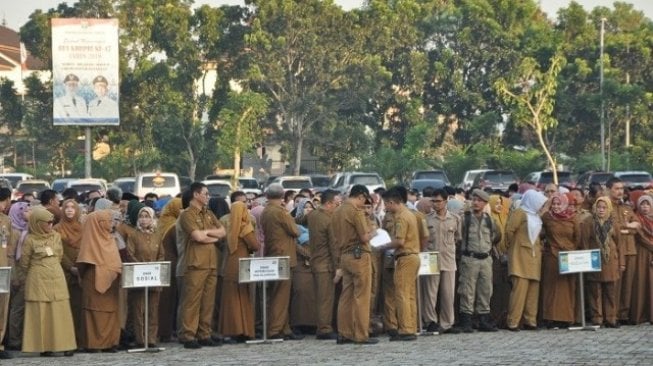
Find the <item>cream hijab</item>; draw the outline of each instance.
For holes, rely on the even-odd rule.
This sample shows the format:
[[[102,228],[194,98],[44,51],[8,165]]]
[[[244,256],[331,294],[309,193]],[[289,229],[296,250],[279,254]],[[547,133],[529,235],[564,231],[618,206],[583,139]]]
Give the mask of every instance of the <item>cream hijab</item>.
[[[86,263],[95,265],[95,289],[100,293],[105,293],[111,286],[121,272],[122,264],[118,248],[112,234],[113,222],[113,210],[103,210],[95,211],[88,215],[83,228],[82,237],[82,243],[77,260],[78,263]]]
[[[536,242],[542,227],[542,221],[539,214],[540,209],[543,207],[547,200],[546,196],[537,190],[527,190],[522,197],[520,207],[527,215],[528,227],[528,234],[531,245],[535,245]]]

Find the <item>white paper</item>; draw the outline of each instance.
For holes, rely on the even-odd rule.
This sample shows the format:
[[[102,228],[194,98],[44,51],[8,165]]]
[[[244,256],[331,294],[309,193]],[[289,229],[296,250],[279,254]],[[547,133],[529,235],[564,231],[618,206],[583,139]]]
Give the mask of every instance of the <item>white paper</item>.
[[[388,232],[382,229],[378,229],[376,230],[376,234],[370,241],[370,245],[373,247],[380,247],[390,243],[392,240]]]
[[[250,261],[250,281],[258,281],[279,280],[279,263],[278,259],[258,259]]]
[[[145,265],[135,265],[133,271],[133,287],[152,287],[161,286],[161,264],[147,264]]]

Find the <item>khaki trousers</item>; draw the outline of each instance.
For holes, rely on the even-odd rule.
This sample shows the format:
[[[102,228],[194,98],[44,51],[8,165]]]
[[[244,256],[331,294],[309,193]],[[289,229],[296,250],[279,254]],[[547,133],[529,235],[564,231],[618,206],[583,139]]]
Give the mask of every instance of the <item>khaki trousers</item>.
[[[316,299],[315,309],[316,307],[316,318],[317,334],[333,333],[333,309],[335,294],[335,284],[333,283],[334,273],[332,272],[313,272],[313,277]]]
[[[512,276],[512,288],[510,296],[507,320],[507,325],[510,329],[518,327],[523,315],[525,324],[532,326],[537,326],[537,315],[539,295],[540,285],[539,281]]]
[[[492,276],[493,274],[492,263],[492,258],[478,259],[467,256],[462,256],[460,260],[460,264],[458,272],[459,276],[459,284],[458,293],[460,297],[460,312],[467,314],[486,314],[490,312],[490,304],[493,288]]]
[[[428,276],[422,276],[420,279],[422,291],[421,295],[422,309],[422,320],[423,324],[427,325],[431,322],[439,323],[442,329],[448,329],[453,326],[455,319],[454,305],[455,297],[455,283],[456,271],[441,271],[440,275]]]
[[[145,319],[144,312],[148,310],[148,327],[147,344],[157,344],[158,328],[158,315],[160,295],[161,293],[159,289],[149,289],[148,300],[148,309],[145,309],[145,298],[144,289],[138,289],[136,290],[132,290],[129,295],[132,306],[131,310],[133,314],[134,324],[134,331],[135,339],[137,344],[145,344]]]
[[[603,282],[589,281],[590,296],[589,301],[592,322],[598,325],[602,325],[604,321],[613,324],[615,324],[617,320],[617,307],[618,303],[617,294],[617,289],[619,280],[612,282]]]
[[[618,320],[628,321],[630,317],[630,310],[634,284],[634,281],[637,270],[637,255],[626,255],[625,258],[626,268],[622,275],[618,285]]]
[[[420,261],[419,256],[415,254],[411,255],[407,255],[397,258],[396,263],[394,276],[395,298],[395,303],[397,310],[398,330],[399,334],[415,334],[417,331],[417,316],[416,293],[416,284]]]
[[[181,326],[179,332],[179,341],[184,342],[200,339],[208,339],[211,335],[211,324],[215,299],[215,295],[217,284],[217,271],[214,269],[187,269],[184,276],[183,296],[181,306]]]
[[[292,283],[291,278],[287,280],[270,282],[269,286],[268,319],[268,336],[283,335],[287,335],[291,333],[289,322],[289,311]]]
[[[381,282],[383,297],[383,322],[385,331],[398,329],[398,324],[395,301],[394,268],[384,268],[382,274]]]
[[[338,305],[337,324],[339,333],[343,337],[357,342],[361,342],[368,339],[368,331],[370,316],[369,312],[370,308],[371,286],[371,257],[369,253],[362,253],[361,258],[357,259],[350,253],[346,253],[341,256],[340,264],[343,273],[342,284],[342,290]]]

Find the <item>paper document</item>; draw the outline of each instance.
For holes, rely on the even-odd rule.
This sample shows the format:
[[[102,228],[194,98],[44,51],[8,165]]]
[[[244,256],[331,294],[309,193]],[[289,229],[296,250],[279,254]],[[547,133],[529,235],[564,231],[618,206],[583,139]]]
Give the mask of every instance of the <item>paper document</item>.
[[[370,241],[370,245],[373,247],[380,247],[390,243],[392,240],[388,232],[382,229],[378,229],[376,230],[376,234]]]

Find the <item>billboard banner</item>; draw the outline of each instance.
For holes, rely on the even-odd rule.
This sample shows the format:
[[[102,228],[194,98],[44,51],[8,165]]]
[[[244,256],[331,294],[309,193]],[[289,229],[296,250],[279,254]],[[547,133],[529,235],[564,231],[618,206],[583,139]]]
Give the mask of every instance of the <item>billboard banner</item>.
[[[53,110],[53,125],[77,125],[84,126],[119,125],[119,28],[117,19],[52,18]]]

